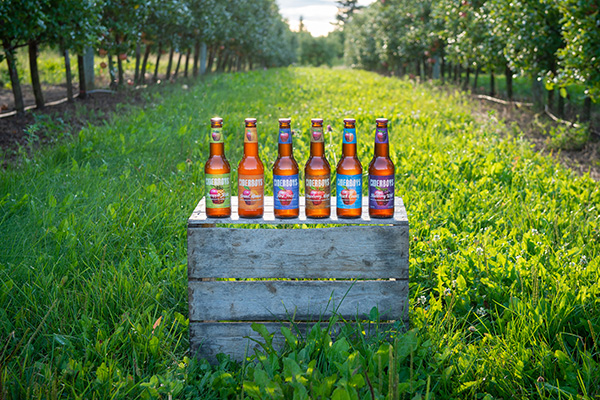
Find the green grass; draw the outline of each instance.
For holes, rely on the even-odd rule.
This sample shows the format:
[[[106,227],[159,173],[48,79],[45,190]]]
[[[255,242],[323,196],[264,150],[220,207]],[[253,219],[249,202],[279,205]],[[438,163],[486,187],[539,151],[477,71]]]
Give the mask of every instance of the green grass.
[[[174,86],[150,93],[146,107],[127,109],[103,126],[85,128],[76,139],[41,152],[14,170],[0,174],[0,398],[168,398],[232,398],[243,397],[362,398],[392,398],[592,398],[600,393],[600,188],[588,177],[578,177],[549,158],[537,155],[520,135],[492,117],[486,126],[474,122],[467,96],[361,71],[297,68],[211,76],[184,91]],[[405,199],[411,226],[410,279],[411,331],[367,339],[354,337],[349,328],[332,344],[324,324],[312,330],[307,340],[289,335],[286,349],[276,354],[268,345],[257,361],[240,365],[223,358],[217,367],[188,357],[186,253],[186,220],[203,194],[202,169],[208,150],[206,139],[209,118],[218,114],[225,119],[227,157],[236,166],[241,156],[243,118],[257,116],[262,159],[269,167],[276,157],[277,118],[292,116],[296,158],[303,164],[308,155],[310,118],[322,116],[335,132],[328,138],[327,155],[332,163],[340,157],[342,118],[356,117],[360,158],[365,166],[372,156],[374,118],[386,115],[391,121],[392,158],[396,165],[397,193]]]

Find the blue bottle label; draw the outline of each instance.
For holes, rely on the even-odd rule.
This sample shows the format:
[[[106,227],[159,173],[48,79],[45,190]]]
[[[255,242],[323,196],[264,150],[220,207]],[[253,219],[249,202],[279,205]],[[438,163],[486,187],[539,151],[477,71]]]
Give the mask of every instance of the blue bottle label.
[[[344,209],[358,209],[362,208],[362,174],[352,175],[346,175],[338,174],[336,182],[337,198],[337,208]]]
[[[298,173],[294,175],[273,175],[273,186],[274,208],[280,210],[287,210],[299,208],[299,180]]]
[[[343,133],[344,131],[343,139],[343,143],[346,144],[355,144],[357,143],[356,136],[356,129],[354,128],[344,128]]]
[[[279,144],[292,144],[292,137],[291,128],[280,128],[279,131]]]

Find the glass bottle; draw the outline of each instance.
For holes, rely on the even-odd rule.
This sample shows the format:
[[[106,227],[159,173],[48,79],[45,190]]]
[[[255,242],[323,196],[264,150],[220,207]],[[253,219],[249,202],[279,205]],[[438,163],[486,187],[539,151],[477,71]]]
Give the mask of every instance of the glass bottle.
[[[264,167],[262,162],[259,157],[256,118],[245,118],[244,143],[244,153],[238,167],[238,213],[241,218],[259,218],[263,216],[264,210]]]
[[[336,191],[337,195],[336,208],[336,213],[339,218],[357,218],[361,217],[362,211],[362,166],[357,156],[357,143],[356,136],[355,119],[348,118],[344,120],[344,130],[342,150],[342,156],[337,165],[336,174]]]
[[[205,191],[206,213],[208,217],[218,218],[229,217],[231,214],[231,202],[230,165],[225,155],[224,148],[223,119],[216,117],[211,119],[211,125],[209,141],[209,150],[210,154],[204,168],[205,176]]]
[[[330,203],[330,178],[331,170],[330,165],[326,158],[324,151],[323,119],[318,118],[311,120],[311,134],[310,155],[305,166],[305,209],[307,218],[326,218],[330,217],[331,208]]]
[[[299,214],[299,170],[298,165],[293,156],[293,149],[291,127],[291,118],[283,118],[279,119],[278,150],[278,157],[273,166],[273,182],[274,214],[276,218],[297,218]]]
[[[388,120],[384,118],[378,118],[376,121],[376,126],[374,152],[374,156],[369,165],[369,215],[373,218],[391,218],[394,214],[394,203],[395,167],[389,156]]]

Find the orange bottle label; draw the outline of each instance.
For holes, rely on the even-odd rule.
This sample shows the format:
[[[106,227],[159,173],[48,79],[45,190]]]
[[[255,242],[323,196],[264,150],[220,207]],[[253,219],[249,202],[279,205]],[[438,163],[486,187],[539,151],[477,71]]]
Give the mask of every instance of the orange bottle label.
[[[246,127],[245,129],[244,142],[247,143],[257,143],[258,141],[257,132],[257,128],[255,127]]]
[[[251,211],[255,211],[263,207],[264,203],[264,175],[244,175],[240,174],[238,177],[238,206],[240,210]]]
[[[306,201],[306,208],[310,210],[322,209],[326,209],[330,208],[330,177],[321,175],[307,175],[306,178],[305,197]]]

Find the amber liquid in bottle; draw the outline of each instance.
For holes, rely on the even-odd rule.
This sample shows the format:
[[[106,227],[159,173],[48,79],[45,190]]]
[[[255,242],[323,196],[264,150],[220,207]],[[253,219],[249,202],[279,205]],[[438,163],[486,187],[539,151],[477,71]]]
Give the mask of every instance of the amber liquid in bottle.
[[[336,191],[337,195],[336,208],[336,213],[339,218],[357,218],[361,217],[362,211],[362,166],[356,152],[357,142],[356,138],[355,119],[344,119],[344,132],[342,150],[342,156],[337,165],[336,174]]]
[[[231,216],[231,202],[230,165],[226,158],[224,151],[223,118],[212,118],[209,141],[210,150],[210,154],[204,168],[205,174],[205,192],[206,212],[207,216],[212,218],[227,217]]]
[[[244,153],[238,167],[238,213],[241,218],[259,218],[263,216],[264,208],[264,166],[259,157],[257,131],[255,118],[245,118],[244,141]]]
[[[298,165],[293,156],[293,149],[291,127],[291,118],[279,119],[279,132],[278,157],[273,166],[273,184],[274,214],[276,218],[297,218],[299,214],[299,170]]]
[[[394,214],[394,203],[395,167],[389,156],[388,120],[384,118],[380,118],[376,120],[376,126],[374,156],[369,165],[369,215],[373,218],[391,218]]]
[[[312,119],[310,152],[310,156],[305,165],[305,204],[306,216],[309,218],[326,218],[330,217],[331,210],[330,201],[330,178],[331,170],[330,165],[325,156],[324,149],[323,119]]]

